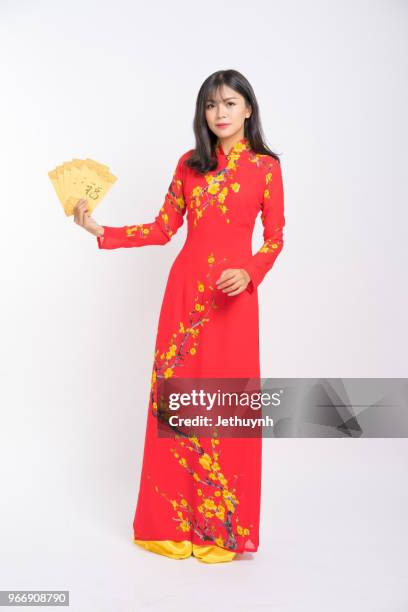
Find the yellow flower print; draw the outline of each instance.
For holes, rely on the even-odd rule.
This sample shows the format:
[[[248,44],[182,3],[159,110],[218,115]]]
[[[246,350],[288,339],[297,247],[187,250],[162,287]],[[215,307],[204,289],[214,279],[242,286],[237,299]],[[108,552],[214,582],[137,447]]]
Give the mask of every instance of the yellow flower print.
[[[169,351],[166,352],[166,359],[170,359],[174,356],[176,355],[177,347],[178,346],[174,344],[170,346]]]
[[[264,253],[272,252],[274,250],[279,248],[279,243],[273,241],[273,239],[267,239],[259,250],[259,252]]]
[[[216,505],[212,499],[207,498],[205,499],[204,500],[204,507],[209,510],[214,510],[217,508]]]
[[[236,182],[232,184],[231,183],[231,187],[233,191],[237,193],[238,192],[240,188],[240,184]]]
[[[247,148],[247,146],[245,142],[237,142],[233,147],[233,151],[241,152],[242,151]]]
[[[191,530],[191,526],[186,520],[182,520],[180,524],[180,528],[182,531],[187,532]]]
[[[212,194],[216,194],[219,191],[220,187],[219,183],[218,182],[214,182],[210,184],[208,188],[208,193]]]
[[[201,188],[202,187],[198,186],[194,188],[192,194],[195,197],[200,195],[201,193]]]
[[[173,369],[171,368],[167,368],[164,372],[164,376],[166,379],[172,377],[173,375]]]
[[[205,288],[204,284],[202,282],[198,282],[198,291],[200,292],[204,292]]]
[[[206,453],[204,453],[199,459],[199,461],[203,468],[207,470],[210,470],[211,464],[211,457]]]
[[[143,228],[143,225],[132,225],[134,226],[130,226],[126,227],[126,235],[129,236],[133,236],[138,229],[141,229],[142,231],[142,235],[144,232],[145,234],[144,229],[148,232],[147,233],[149,232],[148,228]]]

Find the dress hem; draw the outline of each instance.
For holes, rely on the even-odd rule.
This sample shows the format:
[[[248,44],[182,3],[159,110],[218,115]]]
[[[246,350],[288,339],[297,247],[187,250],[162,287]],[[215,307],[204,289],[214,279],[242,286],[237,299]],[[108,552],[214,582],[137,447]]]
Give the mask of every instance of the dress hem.
[[[184,538],[176,540],[172,538],[157,538],[152,537],[150,538],[133,536],[132,541],[136,544],[136,540],[145,541],[153,541],[158,542],[171,540],[171,541],[179,543],[184,542],[190,542],[197,546],[215,546],[229,552],[233,552],[237,554],[250,553],[254,553],[258,551],[258,546],[254,549],[232,549],[221,546],[213,542],[209,541],[205,544],[201,541],[198,543],[192,540]]]

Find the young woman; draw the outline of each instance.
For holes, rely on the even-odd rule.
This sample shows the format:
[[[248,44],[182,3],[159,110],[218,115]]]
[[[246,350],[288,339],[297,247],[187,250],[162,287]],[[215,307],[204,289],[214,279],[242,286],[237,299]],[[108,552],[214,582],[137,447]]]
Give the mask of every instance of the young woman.
[[[133,525],[133,541],[148,550],[176,559],[194,556],[206,563],[230,561],[239,553],[258,550],[261,486],[262,437],[161,437],[157,436],[158,404],[157,387],[159,382],[171,377],[194,378],[260,378],[259,352],[258,287],[283,247],[284,197],[279,157],[264,144],[258,104],[251,85],[243,75],[234,70],[220,70],[205,79],[198,93],[194,122],[196,146],[182,154],[178,161],[163,204],[153,222],[117,227],[99,225],[87,212],[87,200],[80,200],[76,207],[74,220],[97,238],[98,248],[105,249],[167,244],[187,218],[187,238],[171,267],[164,295],[158,323],[138,499]],[[251,243],[255,220],[260,211],[263,224],[264,244],[252,255]]]

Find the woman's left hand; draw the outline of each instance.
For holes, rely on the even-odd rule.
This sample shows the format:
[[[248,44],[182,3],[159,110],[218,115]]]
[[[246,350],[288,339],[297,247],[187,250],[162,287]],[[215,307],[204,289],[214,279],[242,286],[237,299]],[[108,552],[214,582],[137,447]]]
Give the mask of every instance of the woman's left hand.
[[[250,276],[245,269],[233,269],[229,268],[224,270],[216,282],[217,288],[221,290],[228,295],[231,296],[237,295],[244,291],[251,280]]]

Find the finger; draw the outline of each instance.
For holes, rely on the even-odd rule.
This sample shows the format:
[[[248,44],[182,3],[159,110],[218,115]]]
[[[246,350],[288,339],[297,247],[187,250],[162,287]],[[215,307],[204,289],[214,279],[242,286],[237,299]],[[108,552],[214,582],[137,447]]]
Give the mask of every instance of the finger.
[[[241,281],[239,280],[222,290],[225,293],[230,293],[236,289],[242,286]]]
[[[229,284],[225,285],[221,288],[221,291],[226,292],[228,292],[235,289],[238,285],[239,287],[239,281],[240,280],[236,279],[233,281],[229,282]]]
[[[238,295],[238,294],[243,292],[244,288],[245,287],[241,287],[236,290],[227,294],[229,296],[231,296]]]
[[[77,209],[81,207],[81,205],[87,200],[81,199],[79,199],[76,204],[75,203],[74,209]]]
[[[77,222],[77,218],[78,210],[77,205],[78,207],[78,203],[74,205],[73,210],[74,217],[74,221]]]
[[[74,221],[77,223],[79,223],[80,217],[80,213],[81,207],[82,207],[85,200],[81,199],[80,198],[74,207]]]
[[[234,275],[228,279],[224,281],[218,285],[218,289],[224,289],[229,287],[235,283],[239,281],[239,276],[235,275]]]
[[[228,295],[236,295],[236,294],[241,292],[242,291],[246,288],[246,282],[241,278],[232,286],[227,289]]]
[[[229,271],[224,271],[220,277],[216,282],[216,284],[218,288],[222,288],[228,285],[228,284],[232,279],[232,281],[237,280],[237,270],[227,270]]]
[[[79,211],[82,212],[87,209],[88,205],[87,201],[83,201],[78,207]]]
[[[233,271],[235,270],[227,268],[229,269],[223,269],[219,276],[216,282],[218,282],[225,279],[231,272],[235,272]]]

